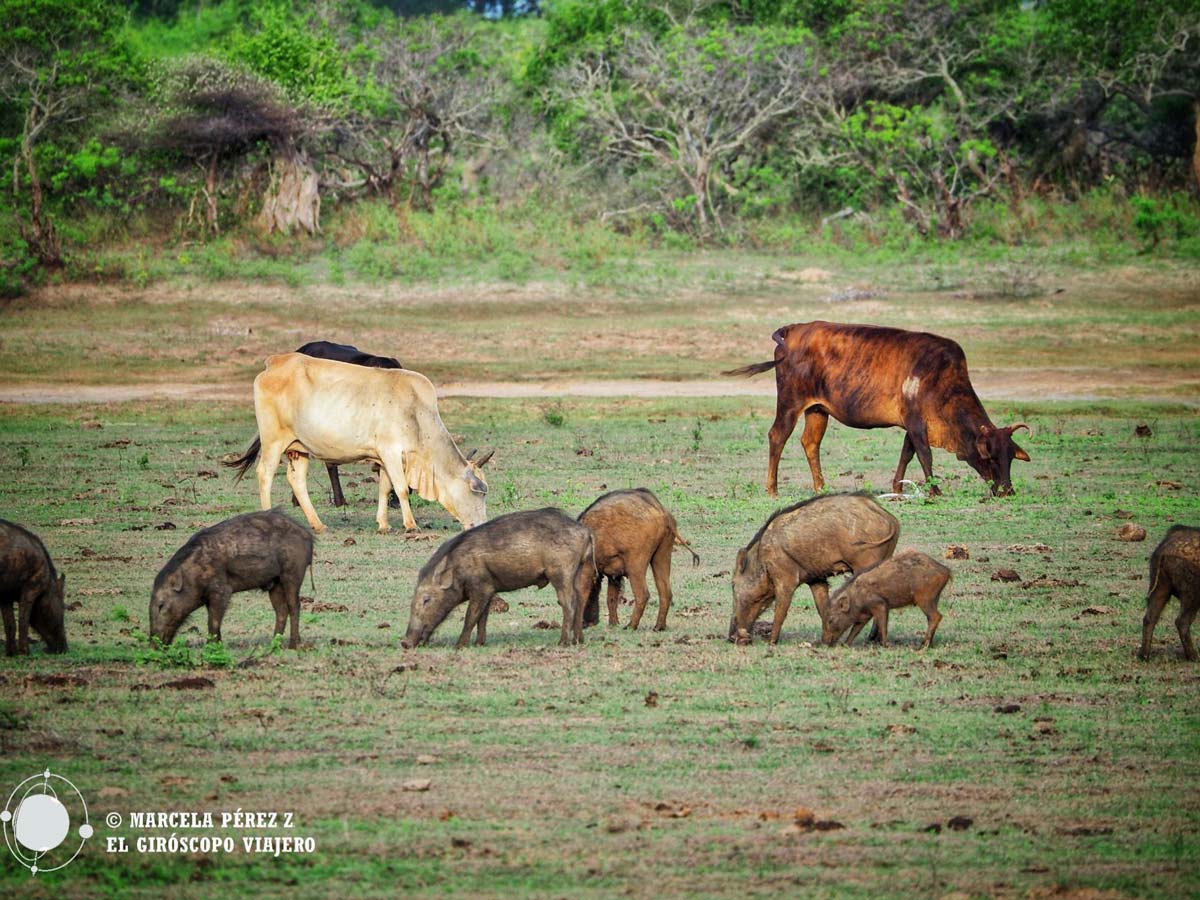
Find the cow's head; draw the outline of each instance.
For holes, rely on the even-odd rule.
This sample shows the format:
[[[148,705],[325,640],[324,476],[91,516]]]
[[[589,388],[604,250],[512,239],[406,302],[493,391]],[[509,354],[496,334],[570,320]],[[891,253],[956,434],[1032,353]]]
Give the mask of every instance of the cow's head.
[[[444,490],[444,496],[439,498],[445,507],[460,523],[465,530],[487,521],[486,502],[488,485],[481,469],[490,459],[495,451],[489,451],[476,459],[474,450],[465,459],[465,464],[459,477],[450,479]]]
[[[1012,434],[1022,428],[1032,434],[1032,430],[1024,422],[1011,426],[997,428],[988,424],[981,425],[973,446],[968,452],[967,461],[991,486],[995,496],[1007,496],[1013,493],[1010,472],[1011,463],[1014,459],[1030,461],[1029,455],[1013,441]]]

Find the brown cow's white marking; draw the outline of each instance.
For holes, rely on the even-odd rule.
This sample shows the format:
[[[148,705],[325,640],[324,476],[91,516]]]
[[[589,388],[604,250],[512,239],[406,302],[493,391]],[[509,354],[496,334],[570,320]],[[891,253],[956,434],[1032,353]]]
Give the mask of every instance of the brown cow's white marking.
[[[271,483],[283,455],[288,455],[287,478],[312,529],[319,534],[325,530],[309,498],[305,482],[310,457],[337,464],[366,461],[381,465],[377,519],[380,532],[388,532],[387,499],[393,485],[400,500],[406,530],[418,528],[407,497],[411,487],[424,499],[441,503],[466,529],[486,520],[486,482],[478,466],[464,458],[439,417],[434,387],[425,376],[410,370],[375,369],[291,353],[268,357],[265,370],[254,379],[254,394],[261,449],[256,469],[262,509],[271,509]]]
[[[910,376],[903,382],[902,389],[902,395],[907,399],[912,400],[916,398],[918,394],[920,386],[920,379],[915,376]]]

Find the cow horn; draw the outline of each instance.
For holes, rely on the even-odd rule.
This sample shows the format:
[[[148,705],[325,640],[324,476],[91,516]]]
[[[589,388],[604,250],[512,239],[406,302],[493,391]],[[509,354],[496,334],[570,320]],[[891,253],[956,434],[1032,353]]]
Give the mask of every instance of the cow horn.
[[[1033,434],[1032,430],[1024,421],[1011,426],[1007,429],[1011,435],[1020,429],[1025,429],[1030,435],[1032,438]]]
[[[465,461],[471,462],[478,451],[478,448],[472,448],[465,456]]]
[[[473,460],[474,464],[478,467],[481,468],[491,459],[495,452],[494,448],[484,453],[477,459]]]

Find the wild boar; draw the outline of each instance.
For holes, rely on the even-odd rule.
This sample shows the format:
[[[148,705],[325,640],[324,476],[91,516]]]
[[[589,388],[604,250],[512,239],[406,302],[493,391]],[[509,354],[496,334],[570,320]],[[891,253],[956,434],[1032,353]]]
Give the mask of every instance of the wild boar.
[[[489,606],[497,594],[532,586],[554,585],[563,612],[560,645],[583,642],[582,621],[585,599],[596,576],[592,532],[558,509],[547,508],[504,515],[464,531],[441,545],[419,573],[403,648],[410,649],[425,643],[454,607],[468,603],[464,626],[456,647],[466,647],[473,629],[477,629],[477,645],[485,645]]]
[[[1181,611],[1175,622],[1182,644],[1185,658],[1190,661],[1197,661],[1197,653],[1190,634],[1190,628],[1200,606],[1200,528],[1180,525],[1170,527],[1164,538],[1151,555],[1149,568],[1150,588],[1146,599],[1147,609],[1143,623],[1143,638],[1139,657],[1144,660],[1149,658],[1153,632],[1160,616],[1172,595],[1180,599]]]
[[[590,529],[595,540],[595,559],[598,572],[584,612],[584,626],[599,623],[599,595],[602,582],[607,579],[608,625],[619,625],[617,611],[622,578],[629,577],[636,602],[627,628],[638,628],[649,598],[645,571],[652,567],[659,598],[659,609],[653,631],[665,631],[667,614],[672,601],[670,578],[673,547],[678,543],[692,553],[693,565],[699,565],[699,557],[679,534],[675,519],[648,488],[611,491],[600,497],[581,513],[578,520]]]
[[[208,636],[221,640],[221,624],[233,593],[254,589],[267,590],[275,613],[275,634],[282,634],[289,617],[291,622],[289,648],[298,649],[300,639],[298,623],[300,589],[314,552],[312,531],[276,509],[233,517],[196,533],[172,557],[155,578],[149,610],[150,635],[169,645],[186,618],[202,604],[208,607]]]
[[[927,629],[921,649],[929,648],[942,617],[938,610],[939,597],[951,579],[951,570],[926,554],[915,551],[906,551],[856,575],[834,593],[829,602],[823,624],[823,641],[830,646],[849,628],[846,644],[852,643],[864,625],[874,618],[883,646],[888,646],[887,635],[888,617],[891,610],[915,605],[926,614]]]
[[[746,547],[738,552],[732,579],[734,602],[729,638],[740,643],[749,643],[754,622],[773,600],[775,607],[770,643],[777,643],[795,590],[801,584],[808,584],[823,623],[829,594],[828,576],[848,572],[858,572],[891,557],[901,532],[899,522],[867,494],[820,495],[773,513]]]
[[[0,612],[3,618],[7,656],[29,654],[29,630],[31,626],[41,638],[48,653],[64,653],[67,649],[64,619],[65,576],[59,576],[46,549],[38,537],[21,526],[0,519]]]

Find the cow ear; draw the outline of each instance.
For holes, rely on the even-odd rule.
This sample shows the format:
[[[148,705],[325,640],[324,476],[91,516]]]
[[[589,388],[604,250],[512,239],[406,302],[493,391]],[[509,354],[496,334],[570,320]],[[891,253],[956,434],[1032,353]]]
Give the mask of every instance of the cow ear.
[[[472,492],[486,495],[488,489],[486,482],[480,476],[472,463],[468,463],[464,471],[464,479]]]
[[[489,450],[477,459],[472,460],[476,467],[481,468],[491,459],[495,452],[495,448]]]
[[[1015,445],[1016,449],[1014,456],[1015,459],[1027,462],[1031,461],[1029,454],[1023,449]]]
[[[740,573],[745,571],[747,555],[746,549],[743,548],[738,551],[736,562],[736,570]]]
[[[979,457],[984,460],[991,459],[992,456],[986,431],[984,431],[976,440],[976,449]]]

